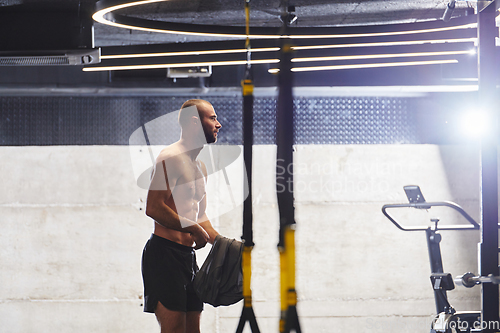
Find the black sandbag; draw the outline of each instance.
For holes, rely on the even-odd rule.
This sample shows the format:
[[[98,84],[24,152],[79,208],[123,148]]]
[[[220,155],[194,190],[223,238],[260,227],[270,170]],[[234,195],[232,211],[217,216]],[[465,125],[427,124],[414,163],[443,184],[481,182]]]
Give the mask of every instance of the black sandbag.
[[[200,299],[205,303],[211,304],[214,307],[231,305],[243,299],[243,288],[241,263],[243,243],[234,239],[231,239],[218,235],[215,240],[211,250],[205,261],[196,276],[193,283],[194,289]]]

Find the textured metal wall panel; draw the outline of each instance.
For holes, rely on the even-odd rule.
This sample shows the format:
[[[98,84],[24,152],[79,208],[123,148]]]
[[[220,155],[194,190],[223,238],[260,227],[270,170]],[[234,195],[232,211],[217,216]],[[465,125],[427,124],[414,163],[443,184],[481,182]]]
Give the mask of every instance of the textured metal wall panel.
[[[296,116],[296,137],[298,142],[302,144],[368,144],[419,143],[414,118],[411,109],[411,100],[400,98],[391,98],[387,97],[381,98],[372,97],[368,98],[358,97],[340,97],[338,98],[300,98],[295,100]]]
[[[147,123],[170,112],[178,110],[184,101],[190,98],[204,98],[213,103],[222,126],[219,144],[242,144],[242,97],[218,96],[161,97],[157,96],[122,97],[104,96],[28,96],[26,97],[0,97],[1,116],[0,123],[0,145],[127,145],[132,132]],[[295,116],[295,135],[297,144],[371,144],[420,143],[416,123],[415,98],[393,97],[299,97],[294,100]],[[273,97],[257,97],[254,104],[254,120],[255,144],[275,144],[275,120],[276,101]],[[157,131],[149,138],[151,142],[165,142],[168,132],[174,133],[175,128],[166,128],[165,132]]]

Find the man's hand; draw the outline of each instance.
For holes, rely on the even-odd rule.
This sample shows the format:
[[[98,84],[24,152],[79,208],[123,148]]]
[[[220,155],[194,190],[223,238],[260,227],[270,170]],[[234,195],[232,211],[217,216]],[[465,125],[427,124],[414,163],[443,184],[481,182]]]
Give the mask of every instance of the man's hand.
[[[208,233],[200,226],[197,224],[195,224],[185,229],[187,229],[188,230],[192,237],[194,242],[195,242],[195,246],[194,248],[195,250],[203,248],[209,240],[210,239]]]

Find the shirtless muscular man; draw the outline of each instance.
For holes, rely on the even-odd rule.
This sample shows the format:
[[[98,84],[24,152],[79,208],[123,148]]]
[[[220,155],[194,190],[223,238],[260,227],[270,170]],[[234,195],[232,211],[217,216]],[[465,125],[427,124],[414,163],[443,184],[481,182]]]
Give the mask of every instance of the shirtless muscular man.
[[[179,112],[179,123],[181,127],[181,136],[179,140],[162,150],[157,159],[152,175],[146,203],[146,214],[154,220],[154,231],[144,248],[142,260],[142,270],[144,286],[144,312],[154,312],[161,327],[161,333],[200,333],[200,318],[203,304],[196,295],[192,287],[192,282],[198,269],[194,250],[204,247],[207,242],[212,243],[218,234],[212,226],[205,212],[207,203],[206,192],[207,170],[204,164],[196,159],[204,145],[217,142],[217,133],[221,127],[213,106],[205,100],[195,99],[186,101]]]

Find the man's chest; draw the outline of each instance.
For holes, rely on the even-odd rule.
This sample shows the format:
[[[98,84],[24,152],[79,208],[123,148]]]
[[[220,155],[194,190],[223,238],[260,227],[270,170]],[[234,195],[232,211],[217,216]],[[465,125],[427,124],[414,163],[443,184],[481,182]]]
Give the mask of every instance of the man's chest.
[[[197,201],[201,201],[204,196],[206,192],[206,179],[204,175],[201,171],[199,165],[193,164],[195,165],[186,165],[183,169],[182,173],[178,180],[174,190],[174,194],[176,193],[186,198],[186,199],[191,198]]]

